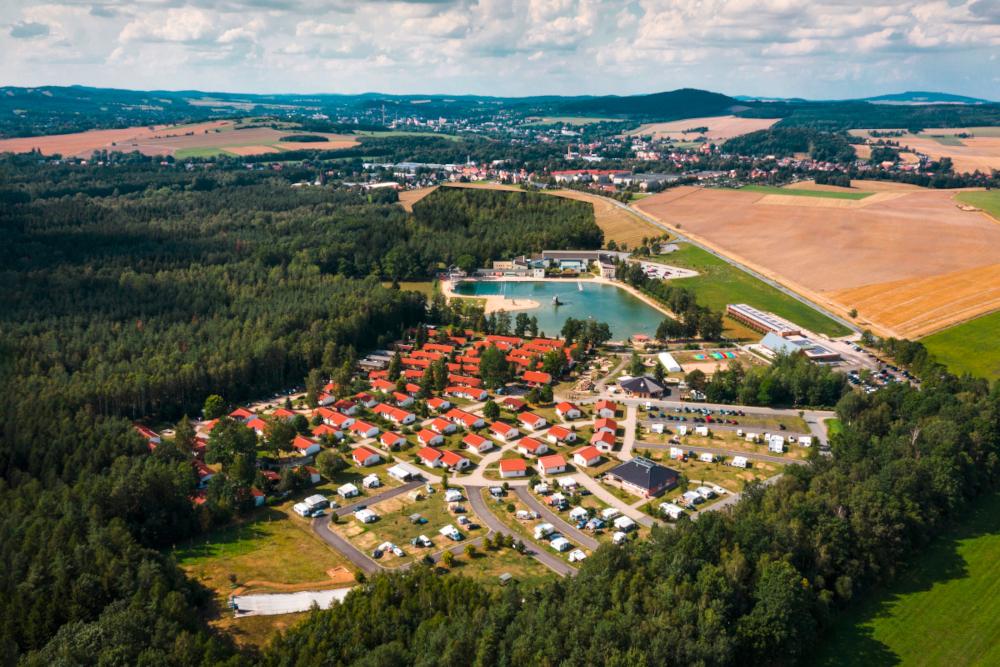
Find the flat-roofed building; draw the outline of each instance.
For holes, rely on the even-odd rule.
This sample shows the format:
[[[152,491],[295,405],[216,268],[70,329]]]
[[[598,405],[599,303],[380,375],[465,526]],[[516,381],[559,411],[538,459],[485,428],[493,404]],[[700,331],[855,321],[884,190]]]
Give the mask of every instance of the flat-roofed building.
[[[728,304],[726,311],[727,315],[753,329],[766,333],[773,333],[783,338],[794,335],[801,335],[801,328],[785,319],[766,311],[762,311],[746,304]]]

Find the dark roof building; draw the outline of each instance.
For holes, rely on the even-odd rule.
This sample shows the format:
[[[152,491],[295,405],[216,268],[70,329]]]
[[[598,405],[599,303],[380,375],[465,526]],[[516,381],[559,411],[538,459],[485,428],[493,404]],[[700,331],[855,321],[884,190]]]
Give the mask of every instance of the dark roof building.
[[[621,483],[622,487],[628,492],[640,497],[651,497],[676,485],[680,474],[672,469],[645,458],[636,457],[613,468],[605,474],[610,478]]]
[[[623,391],[632,396],[647,397],[656,397],[662,395],[665,389],[665,385],[652,378],[643,376],[620,382],[620,385]]]

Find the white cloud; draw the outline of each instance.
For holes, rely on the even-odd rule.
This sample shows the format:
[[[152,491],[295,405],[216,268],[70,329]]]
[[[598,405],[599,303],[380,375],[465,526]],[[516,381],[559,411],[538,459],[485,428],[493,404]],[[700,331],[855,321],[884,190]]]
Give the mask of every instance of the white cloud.
[[[138,41],[185,42],[197,41],[208,35],[212,28],[210,21],[200,9],[179,8],[150,13],[136,19],[125,27],[119,38],[121,42]]]

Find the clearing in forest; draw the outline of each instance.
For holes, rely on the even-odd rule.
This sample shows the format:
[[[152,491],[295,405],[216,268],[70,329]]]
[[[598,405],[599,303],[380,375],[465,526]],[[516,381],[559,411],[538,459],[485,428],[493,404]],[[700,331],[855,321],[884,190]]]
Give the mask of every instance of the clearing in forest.
[[[403,191],[399,193],[399,202],[406,211],[412,212],[414,205],[422,199],[436,190],[439,186]]]

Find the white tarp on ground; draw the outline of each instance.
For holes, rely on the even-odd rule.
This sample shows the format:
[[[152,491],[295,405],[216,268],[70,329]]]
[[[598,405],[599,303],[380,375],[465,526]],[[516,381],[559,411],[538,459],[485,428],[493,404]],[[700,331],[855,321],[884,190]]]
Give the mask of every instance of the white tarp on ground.
[[[672,356],[672,355],[666,352],[663,352],[658,355],[659,362],[663,365],[667,372],[675,373],[676,372],[681,372],[681,367]]]
[[[262,594],[234,597],[233,601],[236,609],[235,617],[239,617],[251,615],[276,615],[308,611],[314,602],[322,609],[328,609],[334,601],[342,602],[349,591],[356,587],[345,588],[322,591],[309,591],[281,594]]]

